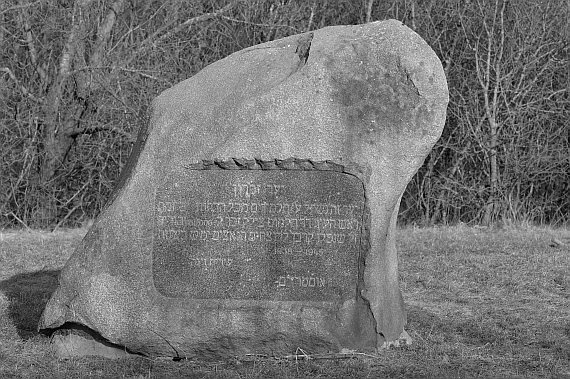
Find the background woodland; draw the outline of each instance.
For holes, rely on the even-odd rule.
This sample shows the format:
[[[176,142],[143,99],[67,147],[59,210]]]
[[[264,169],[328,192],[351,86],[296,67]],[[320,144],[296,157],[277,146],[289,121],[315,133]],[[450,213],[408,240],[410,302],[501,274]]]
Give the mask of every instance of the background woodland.
[[[570,77],[568,7],[567,0],[345,0],[195,0],[135,1],[117,0],[0,0],[0,227],[56,228],[63,226],[76,226],[96,216],[105,204],[128,157],[140,126],[147,122],[149,103],[162,91],[191,76],[209,64],[245,47],[330,25],[355,24],[391,18],[398,19],[421,35],[433,48],[443,63],[450,89],[450,101],[444,134],[408,187],[400,211],[400,223],[424,225],[457,223],[482,224],[510,223],[567,224],[570,220]]]

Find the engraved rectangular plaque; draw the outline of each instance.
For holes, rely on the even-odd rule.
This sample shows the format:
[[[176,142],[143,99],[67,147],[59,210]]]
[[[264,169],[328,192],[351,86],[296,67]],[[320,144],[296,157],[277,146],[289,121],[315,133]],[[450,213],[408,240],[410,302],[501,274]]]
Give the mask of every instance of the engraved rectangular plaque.
[[[364,185],[358,177],[344,172],[312,170],[207,170],[181,169],[171,173],[157,191],[155,202],[155,220],[153,250],[153,277],[156,289],[165,296],[201,299],[224,299],[302,301],[339,301],[355,296],[357,286],[365,204]]]

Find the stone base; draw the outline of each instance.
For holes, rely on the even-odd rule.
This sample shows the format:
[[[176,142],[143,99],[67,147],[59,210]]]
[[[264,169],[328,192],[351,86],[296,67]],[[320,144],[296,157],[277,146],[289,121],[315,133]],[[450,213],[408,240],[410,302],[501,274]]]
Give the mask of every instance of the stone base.
[[[123,346],[110,343],[96,333],[84,326],[80,325],[73,325],[75,326],[59,329],[52,335],[51,340],[54,350],[59,358],[66,358],[90,356],[96,356],[111,359],[117,359],[139,355],[128,352]],[[396,341],[385,341],[378,350],[389,349],[393,347],[396,348],[411,345],[413,341],[409,334],[404,330]]]
[[[97,356],[112,359],[122,358],[136,355],[129,352],[123,347],[111,343],[105,340],[94,332],[87,328],[81,325],[74,325],[73,327],[58,329],[51,337],[52,346],[58,357],[62,358],[66,358],[88,356]]]
[[[380,348],[381,349],[388,349],[392,347],[396,347],[397,348],[401,346],[410,345],[414,342],[413,341],[412,339],[406,331],[404,330],[400,335],[398,339],[393,341],[385,341]]]

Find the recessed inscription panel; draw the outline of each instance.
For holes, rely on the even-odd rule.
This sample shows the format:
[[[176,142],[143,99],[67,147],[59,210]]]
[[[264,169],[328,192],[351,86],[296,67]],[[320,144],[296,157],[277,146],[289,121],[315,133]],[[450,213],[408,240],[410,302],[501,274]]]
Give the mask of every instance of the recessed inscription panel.
[[[172,174],[157,192],[155,203],[155,223],[153,249],[153,274],[155,286],[164,296],[203,299],[338,301],[353,296],[356,290],[364,207],[364,188],[362,182],[353,175],[334,171],[270,170],[182,170]]]

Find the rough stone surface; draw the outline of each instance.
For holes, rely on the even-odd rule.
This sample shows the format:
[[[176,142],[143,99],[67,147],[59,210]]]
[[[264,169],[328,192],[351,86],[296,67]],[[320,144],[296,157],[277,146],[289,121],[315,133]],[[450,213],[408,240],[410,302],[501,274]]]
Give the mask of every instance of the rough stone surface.
[[[123,346],[131,352],[159,356],[217,358],[250,353],[288,354],[300,347],[311,354],[346,349],[367,350],[397,344],[400,336],[407,341],[404,329],[406,318],[398,281],[395,224],[402,192],[442,132],[448,98],[446,79],[437,56],[418,35],[395,20],[355,26],[334,26],[244,49],[212,65],[161,94],[153,103],[151,122],[142,128],[129,161],[108,204],[64,268],[57,289],[47,305],[38,328],[52,330],[71,323],[84,325],[112,343]]]

